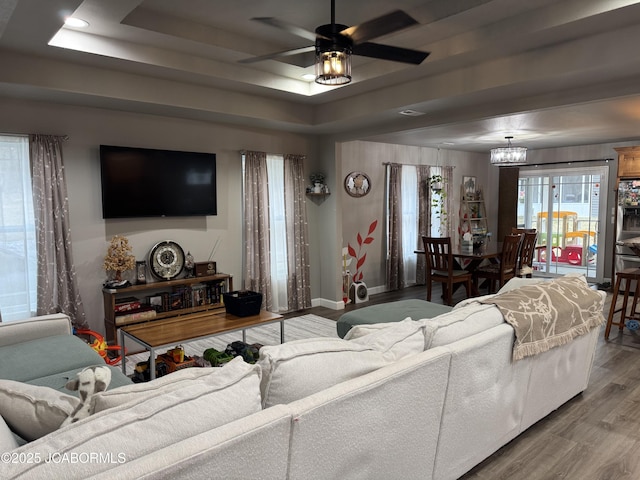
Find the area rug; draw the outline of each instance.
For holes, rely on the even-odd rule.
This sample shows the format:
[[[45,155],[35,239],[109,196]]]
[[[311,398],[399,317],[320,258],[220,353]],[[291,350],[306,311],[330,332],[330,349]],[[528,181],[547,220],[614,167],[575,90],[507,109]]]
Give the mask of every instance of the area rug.
[[[289,341],[317,337],[329,337],[338,338],[336,330],[336,322],[313,314],[308,314],[302,316],[285,319],[284,324],[285,341]],[[233,332],[183,344],[186,356],[201,356],[206,348],[214,348],[220,351],[224,351],[227,345],[237,340],[242,340],[242,332]],[[246,343],[259,343],[263,345],[276,345],[280,343],[280,322],[246,329]],[[127,356],[126,363],[126,369],[127,375],[132,375],[137,362],[147,361],[149,357],[148,351]],[[163,351],[157,353],[164,353]]]

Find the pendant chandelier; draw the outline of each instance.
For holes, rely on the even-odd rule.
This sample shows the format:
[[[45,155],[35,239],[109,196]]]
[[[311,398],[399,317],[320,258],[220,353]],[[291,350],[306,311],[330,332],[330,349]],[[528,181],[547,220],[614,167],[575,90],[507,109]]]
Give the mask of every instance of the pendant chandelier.
[[[511,141],[513,138],[511,135],[506,137],[507,143],[507,147],[492,148],[490,152],[490,160],[492,165],[497,166],[514,166],[526,164],[526,157],[527,147],[522,147],[512,146]]]
[[[316,40],[315,82],[320,84],[334,86],[348,84],[351,80],[351,67],[352,45],[347,41],[341,42],[336,39],[330,41],[320,38]]]

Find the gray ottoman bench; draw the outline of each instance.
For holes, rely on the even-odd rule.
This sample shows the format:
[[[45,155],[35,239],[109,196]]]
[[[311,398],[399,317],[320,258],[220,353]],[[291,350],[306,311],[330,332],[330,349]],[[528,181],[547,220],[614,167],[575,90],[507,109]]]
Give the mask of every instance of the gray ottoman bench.
[[[417,299],[409,299],[400,301],[385,303],[357,309],[344,314],[337,320],[337,332],[340,338],[344,338],[346,334],[354,325],[382,323],[398,321],[401,321],[408,317],[417,320],[425,318],[432,318],[451,311],[453,307]]]

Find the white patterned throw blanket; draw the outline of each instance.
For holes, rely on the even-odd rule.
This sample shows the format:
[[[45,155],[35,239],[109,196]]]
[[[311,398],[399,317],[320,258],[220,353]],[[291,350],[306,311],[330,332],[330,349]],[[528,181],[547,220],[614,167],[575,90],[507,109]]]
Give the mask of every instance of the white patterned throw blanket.
[[[480,301],[484,303],[496,305],[508,323],[513,326],[516,338],[513,351],[513,361],[544,352],[554,347],[566,344],[579,335],[583,335],[604,322],[603,310],[604,302],[602,295],[589,287],[583,277],[562,277],[549,282],[521,287]]]

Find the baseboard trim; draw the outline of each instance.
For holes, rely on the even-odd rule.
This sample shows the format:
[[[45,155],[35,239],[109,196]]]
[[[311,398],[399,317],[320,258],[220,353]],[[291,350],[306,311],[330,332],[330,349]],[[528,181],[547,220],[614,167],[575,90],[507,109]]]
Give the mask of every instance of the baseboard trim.
[[[318,298],[316,299],[312,299],[311,304],[312,307],[323,307],[328,308],[334,310],[342,310],[346,307],[342,300],[336,301],[331,300],[322,298]]]
[[[317,298],[312,300],[311,307],[323,307],[328,308],[334,310],[343,310],[345,307],[343,300],[335,301],[323,298]],[[382,285],[381,286],[367,287],[369,295],[387,292],[386,286]]]

